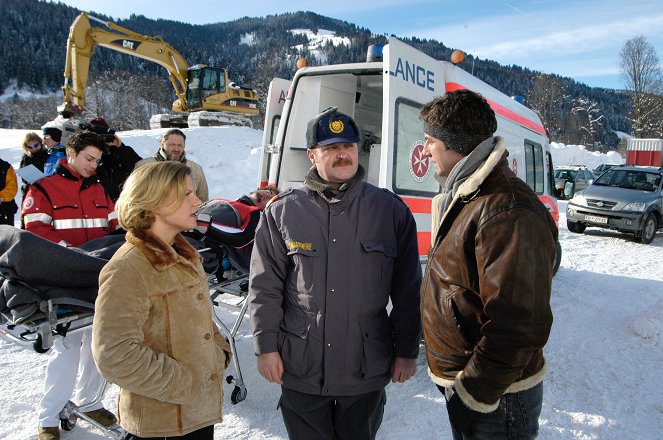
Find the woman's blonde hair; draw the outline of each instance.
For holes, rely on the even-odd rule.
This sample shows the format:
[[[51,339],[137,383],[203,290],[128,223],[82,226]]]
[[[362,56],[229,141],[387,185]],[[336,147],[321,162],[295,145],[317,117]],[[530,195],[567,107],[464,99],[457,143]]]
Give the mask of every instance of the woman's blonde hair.
[[[38,141],[42,147],[43,149],[43,142],[42,138],[36,133],[34,132],[30,132],[25,134],[22,144],[22,147],[25,153],[29,156],[33,155],[31,151],[28,147],[27,148],[28,144],[35,142],[33,141]]]
[[[134,170],[126,181],[116,204],[116,209],[120,225],[127,231],[143,231],[149,229],[155,220],[154,211],[166,203],[174,190],[176,197],[176,202],[173,211],[181,206],[186,195],[186,177],[191,175],[190,168],[178,161],[165,161],[151,163],[141,166]]]

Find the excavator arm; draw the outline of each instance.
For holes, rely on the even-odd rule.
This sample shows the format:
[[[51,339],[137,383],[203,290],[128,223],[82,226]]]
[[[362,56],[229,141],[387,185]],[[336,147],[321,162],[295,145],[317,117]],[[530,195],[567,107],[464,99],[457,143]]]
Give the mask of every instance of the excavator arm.
[[[182,111],[188,110],[186,102],[187,78],[187,70],[190,66],[179,53],[159,36],[147,36],[136,33],[111,22],[107,22],[82,12],[71,25],[67,42],[67,47],[63,89],[64,95],[64,102],[57,110],[66,118],[82,112],[84,107],[90,62],[95,46],[100,46],[148,60],[158,64],[167,69],[169,73],[169,79],[175,90]],[[90,19],[98,22],[113,31],[91,26]]]

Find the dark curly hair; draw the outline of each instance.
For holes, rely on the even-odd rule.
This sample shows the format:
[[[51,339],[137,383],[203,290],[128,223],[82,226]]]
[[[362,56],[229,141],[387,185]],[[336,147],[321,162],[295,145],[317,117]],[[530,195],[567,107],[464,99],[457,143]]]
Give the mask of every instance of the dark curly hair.
[[[422,107],[419,116],[425,122],[425,132],[447,143],[448,147],[463,154],[467,154],[482,141],[492,136],[498,127],[494,112],[486,100],[481,95],[466,89],[447,93],[443,96],[436,98]]]
[[[106,153],[107,149],[105,141],[103,137],[91,131],[83,130],[85,131],[79,131],[73,134],[69,139],[67,143],[67,148],[72,148],[77,154],[88,146],[92,146],[100,150],[102,153]]]

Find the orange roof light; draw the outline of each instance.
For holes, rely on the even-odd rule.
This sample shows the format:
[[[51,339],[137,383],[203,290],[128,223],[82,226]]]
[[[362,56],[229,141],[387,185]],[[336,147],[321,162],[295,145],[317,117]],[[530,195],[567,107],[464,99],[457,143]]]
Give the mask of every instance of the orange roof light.
[[[457,65],[463,62],[465,58],[465,53],[462,51],[457,49],[453,51],[450,58],[452,63]]]

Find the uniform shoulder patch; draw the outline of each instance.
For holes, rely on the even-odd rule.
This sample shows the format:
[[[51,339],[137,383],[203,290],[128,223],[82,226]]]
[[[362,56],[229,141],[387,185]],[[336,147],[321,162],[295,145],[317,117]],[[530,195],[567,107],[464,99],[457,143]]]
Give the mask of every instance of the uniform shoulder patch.
[[[27,210],[31,208],[34,204],[34,198],[31,196],[30,196],[26,198],[23,203],[23,209]]]

